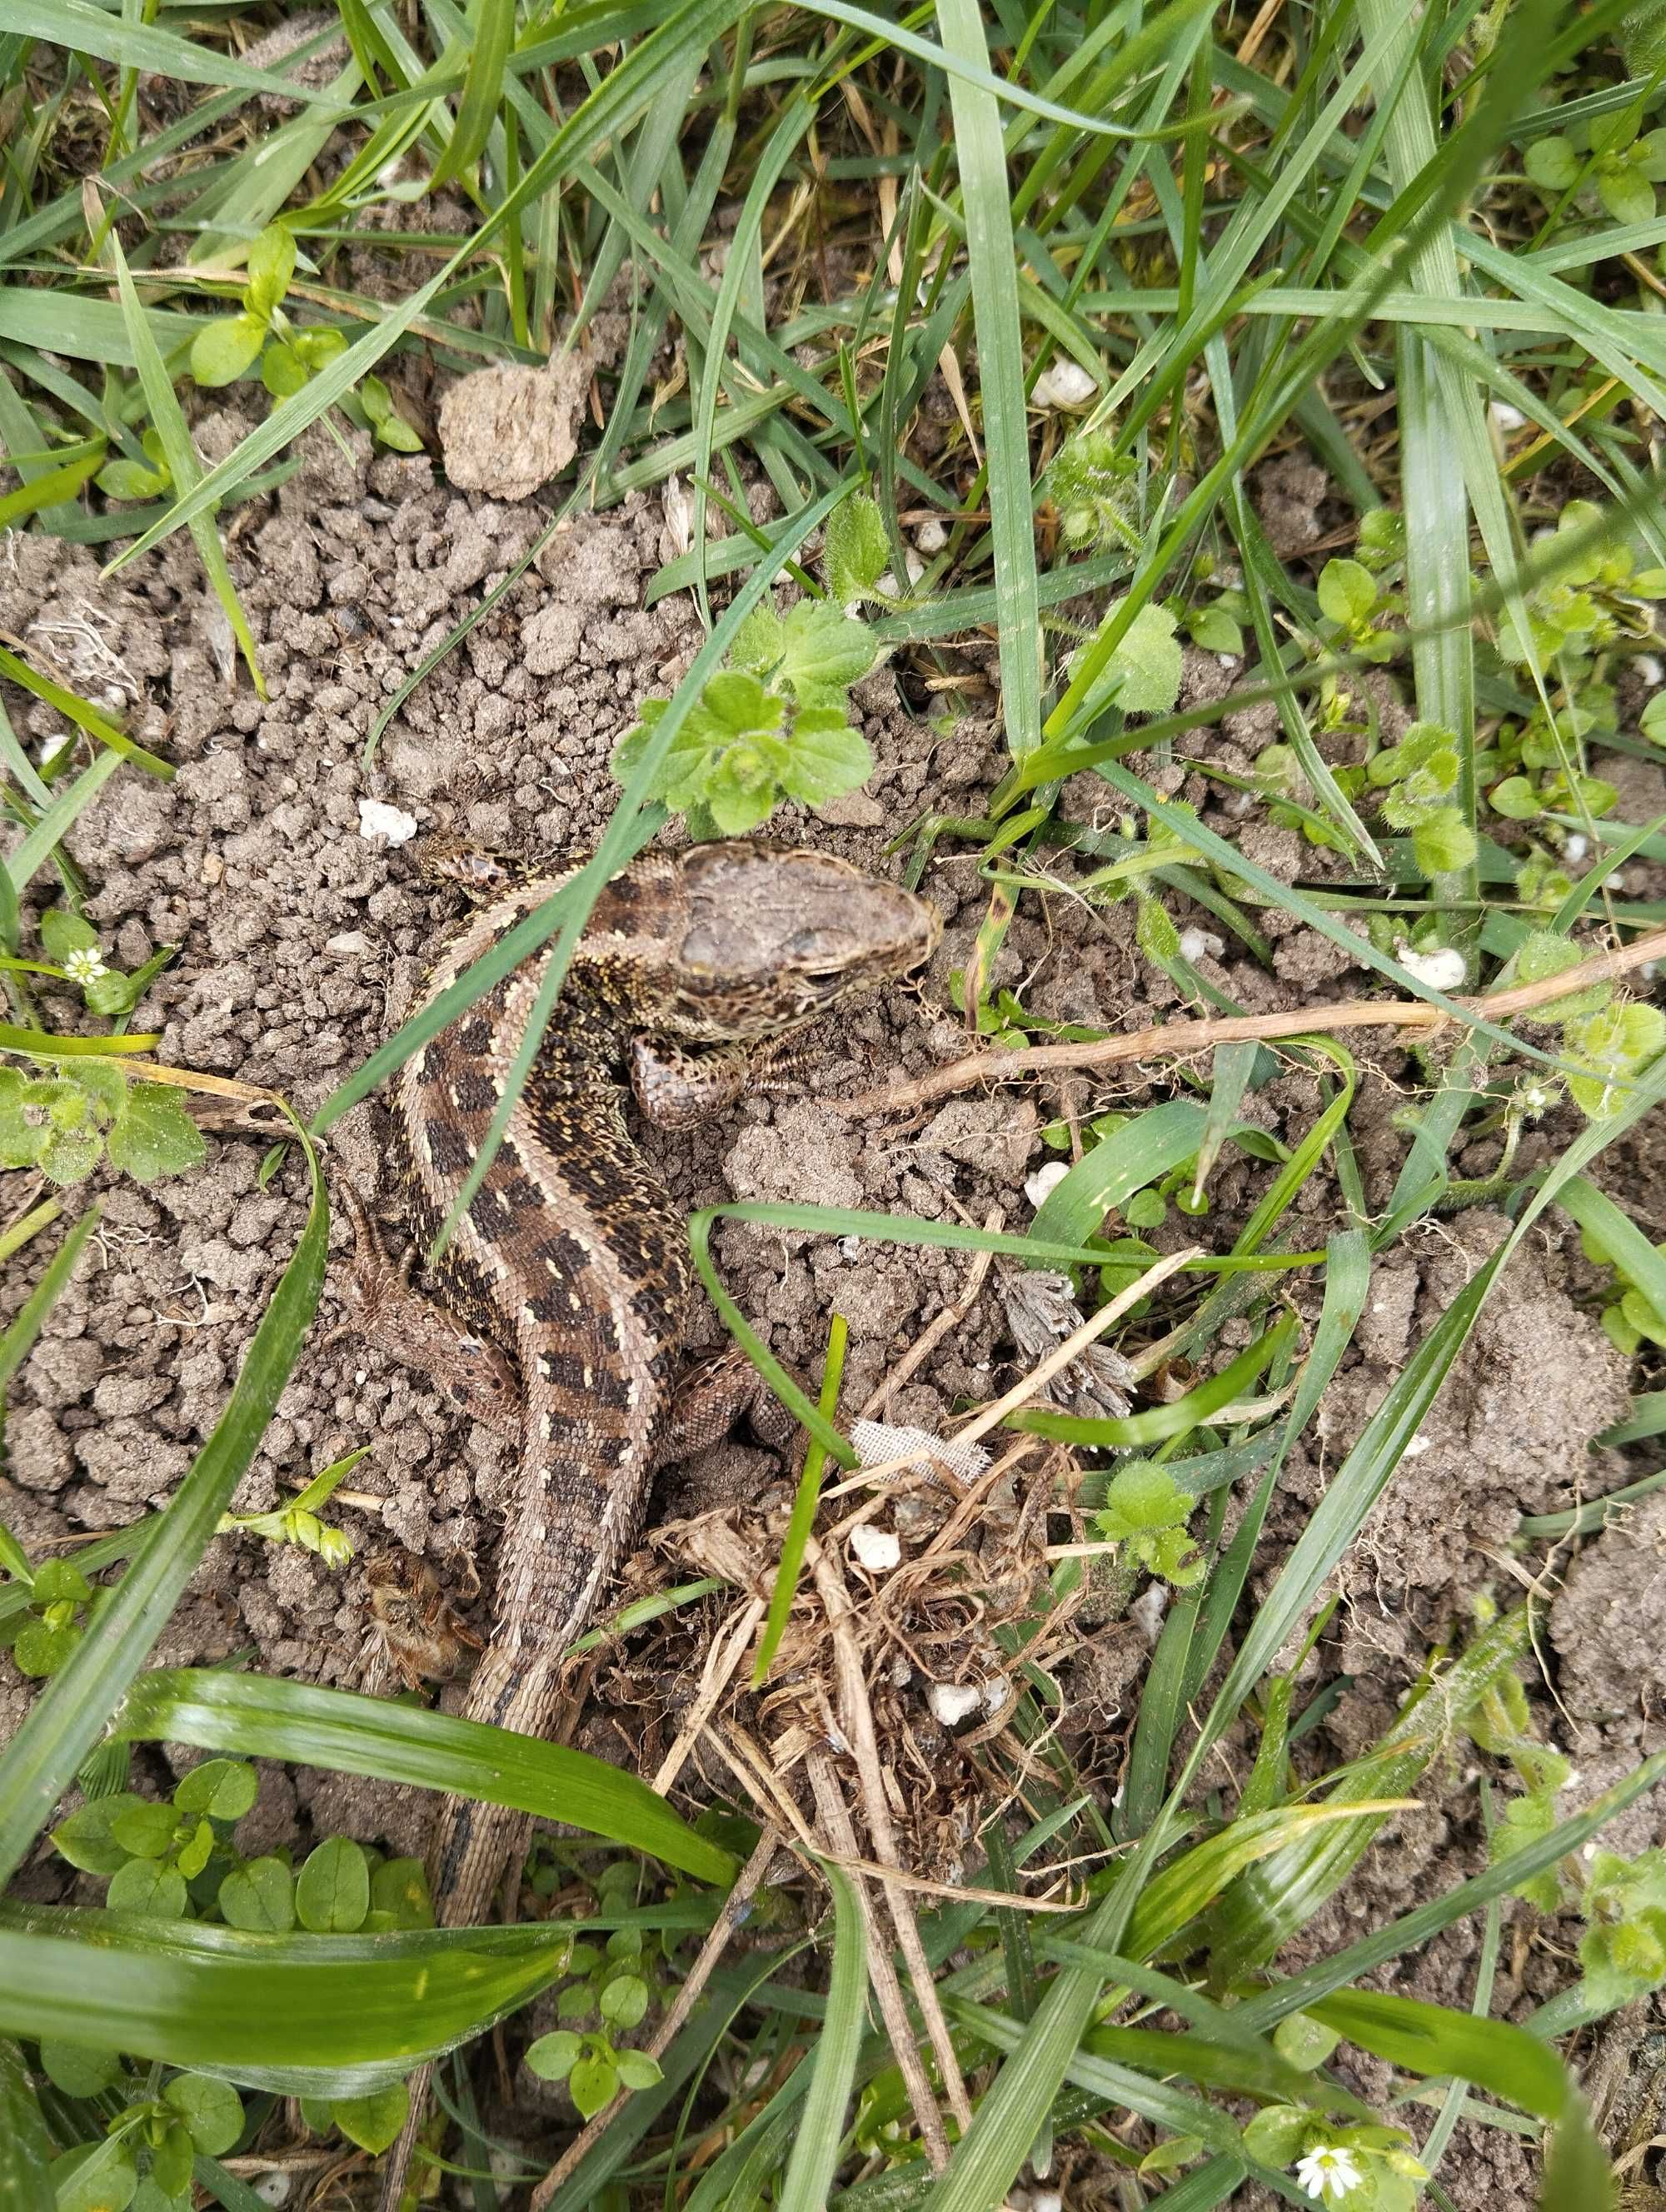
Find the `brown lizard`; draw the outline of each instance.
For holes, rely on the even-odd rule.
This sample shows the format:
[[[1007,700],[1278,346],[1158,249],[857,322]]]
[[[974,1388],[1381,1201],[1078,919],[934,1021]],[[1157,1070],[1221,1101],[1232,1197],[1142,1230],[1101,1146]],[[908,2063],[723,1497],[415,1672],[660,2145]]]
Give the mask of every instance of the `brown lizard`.
[[[503,1143],[437,1267],[444,1308],[410,1290],[356,1198],[357,1325],[368,1338],[435,1377],[475,1416],[520,1434],[519,1496],[498,1561],[494,1632],[468,1686],[465,1717],[539,1737],[560,1712],[562,1658],[636,1535],[654,1467],[720,1435],[757,1390],[758,1377],[745,1362],[717,1362],[698,1402],[673,1401],[695,1285],[685,1225],[629,1136],[621,1107],[627,1081],[645,1115],[661,1127],[685,1127],[739,1098],[762,1047],[923,963],[941,932],[937,913],[919,897],[826,855],[739,841],[641,855],[604,887],[577,947],[532,1079],[510,1118]],[[489,1129],[550,956],[546,949],[509,974],[403,1066],[395,1117],[417,1243],[431,1243]],[[448,1798],[429,1860],[440,1924],[482,1920],[527,1822],[518,1812]],[[454,938],[429,974],[427,1004],[555,890],[559,877],[510,888]],[[426,2104],[428,2069],[413,2077],[410,2118],[384,2170],[383,2207],[398,2203]],[[476,875],[477,886],[502,889],[502,875]]]

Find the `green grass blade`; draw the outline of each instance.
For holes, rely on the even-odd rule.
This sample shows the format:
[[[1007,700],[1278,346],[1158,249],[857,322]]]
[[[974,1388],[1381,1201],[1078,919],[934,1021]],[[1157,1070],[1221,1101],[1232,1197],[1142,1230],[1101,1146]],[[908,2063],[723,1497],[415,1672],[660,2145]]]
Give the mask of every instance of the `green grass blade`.
[[[85,0],[5,0],[4,30],[180,83],[228,87],[322,108],[344,120],[353,112],[333,105],[325,92],[246,64],[234,57]]]
[[[380,2087],[486,2028],[556,1978],[573,1930],[551,1922],[518,1929],[465,1931],[467,1947],[398,1936],[258,1936],[229,1928],[95,1911],[0,1907],[0,2032],[53,2038],[185,2067],[283,2094],[358,2095]]]
[[[54,2212],[55,2195],[48,2171],[52,2154],[43,2117],[18,2044],[9,2039],[0,2040],[0,2212]]]
[[[17,1370],[35,1342],[49,1313],[70,1280],[87,1243],[98,1223],[100,1207],[94,1202],[73,1225],[40,1279],[0,1339],[0,1402]]]
[[[1040,1243],[1080,1246],[1099,1231],[1107,1212],[1123,1204],[1137,1190],[1158,1180],[1198,1152],[1207,1126],[1207,1110],[1189,1100],[1176,1100],[1141,1113],[1091,1147],[1046,1196],[1033,1222],[1033,1234]]]
[[[431,189],[436,191],[472,167],[484,149],[503,94],[506,65],[514,40],[515,0],[476,0],[470,21],[471,47],[464,88],[451,138],[432,175]]]
[[[176,492],[185,494],[202,481],[202,467],[167,366],[144,316],[116,227],[112,226],[108,237],[130,340],[152,421],[161,439]],[[252,638],[210,509],[193,515],[189,526],[201,561],[235,638],[258,695],[267,696]]]
[[[1309,2009],[1353,2044],[1406,2071],[1427,2077],[1461,2076],[1545,2119],[1557,2120],[1570,2111],[1577,2093],[1572,2075],[1556,2052],[1518,2027],[1396,1995],[1349,1990],[1320,2000]]]
[[[970,267],[994,556],[1003,712],[1008,747],[1019,758],[1037,747],[1041,738],[1041,640],[1021,325],[1007,166],[996,96],[957,73],[949,83]],[[969,65],[988,68],[982,14],[977,0],[936,0],[945,53]]]
[[[172,765],[136,744],[119,726],[76,694],[36,671],[11,651],[0,647],[0,673],[57,710],[76,727],[119,757],[137,764],[163,781],[171,779],[175,772]]]
[[[252,1674],[182,1668],[142,1674],[131,1686],[114,1730],[121,1741],[176,1741],[237,1757],[279,1759],[465,1795],[566,1822],[654,1856],[700,1879],[722,1884],[733,1878],[734,1861],[728,1853],[696,1834],[640,1778],[585,1753],[460,1718],[386,1699]]]
[[[763,1687],[787,1626],[819,1502],[821,1481],[827,1455],[821,1440],[812,1437],[805,1459],[771,1589],[769,1608],[752,1671],[753,1690]],[[836,1409],[848,1337],[848,1322],[836,1311],[831,1318],[819,1410],[830,1425]]]
[[[835,1918],[831,1966],[824,2018],[813,2054],[812,2075],[780,2199],[781,2212],[824,2212],[838,2162],[844,2124],[865,2024],[867,1975],[866,1927],[851,1880],[839,1869],[824,1863],[822,1869],[833,1892]]]
[[[327,1206],[316,1157],[303,1139],[312,1183],[312,1202],[300,1242],[265,1310],[219,1422],[99,1617],[99,1634],[83,1638],[62,1670],[48,1680],[0,1759],[0,1888],[9,1882],[56,1804],[98,1741],[188,1583],[256,1450],[295,1363],[321,1290],[328,1236]]]

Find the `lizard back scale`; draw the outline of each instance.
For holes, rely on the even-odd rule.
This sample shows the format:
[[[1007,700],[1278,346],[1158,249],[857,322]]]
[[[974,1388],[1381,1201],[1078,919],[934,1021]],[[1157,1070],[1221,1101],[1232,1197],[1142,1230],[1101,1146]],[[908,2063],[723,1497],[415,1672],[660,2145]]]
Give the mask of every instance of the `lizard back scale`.
[[[531,1735],[546,1734],[557,1712],[562,1658],[636,1536],[655,1462],[720,1434],[745,1397],[678,1417],[672,1401],[694,1289],[685,1224],[628,1134],[622,1105],[627,1080],[645,1115],[665,1126],[684,1126],[739,1097],[750,1073],[749,1048],[768,1044],[920,964],[935,947],[941,921],[925,901],[830,856],[739,840],[641,856],[605,886],[581,936],[534,1069],[494,1161],[437,1266],[443,1310],[403,1287],[357,1206],[360,1325],[368,1337],[436,1376],[469,1411],[520,1436],[517,1502],[500,1551],[493,1635],[469,1685],[465,1716]],[[431,1242],[488,1133],[550,956],[545,949],[505,977],[402,1068],[395,1098],[398,1143],[416,1243]],[[429,1860],[439,1922],[455,1927],[483,1918],[525,1820],[518,1812],[448,1798]],[[557,888],[558,878],[521,883],[461,929],[430,971],[421,1003],[429,1003]],[[421,2119],[425,2079],[413,2083],[412,2115],[385,2172],[383,2204],[397,2202]],[[730,1366],[727,1381],[755,1388],[753,1370]]]

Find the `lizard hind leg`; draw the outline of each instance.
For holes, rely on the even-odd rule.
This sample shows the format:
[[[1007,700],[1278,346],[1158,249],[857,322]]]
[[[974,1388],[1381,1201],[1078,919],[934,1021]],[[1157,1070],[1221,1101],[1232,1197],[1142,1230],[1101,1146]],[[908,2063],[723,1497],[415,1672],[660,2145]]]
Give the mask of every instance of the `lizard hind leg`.
[[[374,1223],[360,1194],[344,1177],[337,1177],[335,1188],[354,1229],[355,1244],[349,1297],[350,1325],[371,1345],[404,1364],[426,1374],[464,1413],[514,1442],[520,1439],[524,1393],[515,1367],[497,1347],[467,1329],[449,1313],[409,1285],[408,1266],[397,1266],[388,1259]]]

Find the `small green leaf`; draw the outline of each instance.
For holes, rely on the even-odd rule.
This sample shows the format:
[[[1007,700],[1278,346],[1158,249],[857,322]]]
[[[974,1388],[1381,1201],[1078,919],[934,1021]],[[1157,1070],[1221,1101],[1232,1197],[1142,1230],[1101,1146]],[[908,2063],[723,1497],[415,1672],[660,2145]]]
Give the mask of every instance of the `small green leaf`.
[[[831,512],[824,529],[824,570],[830,598],[841,609],[870,598],[890,562],[890,546],[880,508],[870,496],[854,492]]]
[[[64,964],[72,952],[98,950],[100,941],[96,931],[80,915],[64,908],[50,908],[42,915],[40,928],[40,940],[49,959],[58,964]]]
[[[258,1793],[258,1777],[254,1767],[246,1762],[214,1757],[202,1762],[184,1777],[173,1792],[173,1804],[182,1814],[203,1814],[216,1819],[236,1821],[252,1808]]]
[[[80,1871],[102,1875],[112,1875],[127,1863],[130,1854],[114,1839],[113,1825],[126,1811],[144,1802],[135,1793],[125,1791],[91,1801],[77,1809],[51,1832],[51,1840],[58,1853]]]
[[[283,340],[274,339],[265,345],[261,358],[261,378],[265,389],[273,397],[281,400],[289,398],[303,389],[309,378],[309,368],[298,352]]]
[[[104,1152],[104,1139],[100,1130],[90,1125],[78,1128],[54,1128],[48,1135],[39,1156],[39,1164],[46,1176],[63,1187],[84,1180],[95,1169]]]
[[[1188,620],[1190,635],[1198,647],[1218,654],[1242,657],[1245,649],[1243,629],[1231,615],[1217,605],[1195,611]]]
[[[583,2051],[583,2037],[571,2030],[558,2030],[537,2039],[526,2052],[526,2063],[531,2070],[541,2079],[556,2081],[567,2079]]]
[[[1535,140],[1527,149],[1523,160],[1523,170],[1531,181],[1544,190],[1559,194],[1571,188],[1577,180],[1580,167],[1579,159],[1571,142],[1564,136],[1547,136]]]
[[[74,1622],[51,1622],[32,1618],[19,1626],[12,1646],[13,1656],[20,1672],[33,1679],[44,1679],[56,1673],[64,1665],[85,1632]]]
[[[120,2055],[46,2038],[39,2044],[41,2067],[53,2084],[70,2097],[88,2099],[112,2086],[120,2078],[123,2069]]]
[[[331,2117],[344,2136],[372,2155],[379,2155],[398,2138],[410,2112],[410,2090],[405,2081],[397,2081],[379,2091],[357,2098],[331,2100]]]
[[[228,1925],[258,1933],[287,1934],[295,1924],[293,1875],[281,1859],[267,1855],[246,1863],[224,1876],[218,1893],[219,1909]]]
[[[1615,167],[1599,167],[1596,180],[1598,197],[1603,207],[1618,224],[1636,225],[1652,222],[1656,212],[1656,196],[1653,185],[1628,161]]]
[[[812,805],[824,803],[860,786],[873,770],[873,757],[865,738],[833,710],[806,708],[797,717],[790,743],[790,752],[781,775],[781,788],[786,794]]]
[[[615,2051],[614,2063],[623,2087],[631,2090],[642,2090],[652,2087],[664,2077],[659,2062],[646,2052],[632,2049]]]
[[[112,1164],[143,1182],[165,1175],[183,1173],[201,1164],[206,1155],[205,1140],[173,1091],[164,1085],[136,1081],[128,1087],[125,1109],[108,1132],[106,1144]]]
[[[293,232],[284,224],[271,224],[252,243],[248,257],[246,296],[248,307],[263,325],[270,320],[272,309],[281,302],[289,287],[295,266],[296,249]]]
[[[587,2121],[607,2105],[617,2091],[619,2079],[617,2068],[611,2057],[593,2051],[578,2060],[569,2075],[569,2089],[581,2117]]]
[[[110,1911],[130,1912],[166,1920],[183,1919],[188,1899],[186,1882],[178,1871],[149,1858],[132,1858],[112,1875],[106,1900]]]
[[[1535,931],[1527,937],[1517,951],[1514,965],[1515,980],[1523,984],[1535,983],[1560,975],[1579,964],[1583,957],[1579,948],[1549,931]],[[1559,1023],[1578,1018],[1601,1011],[1613,998],[1613,988],[1609,984],[1599,983],[1547,1003],[1534,1010],[1534,1018]]]
[[[131,1856],[159,1860],[167,1855],[174,1838],[177,1820],[171,1806],[142,1802],[125,1809],[112,1825],[112,1839]]]
[[[265,325],[264,320],[246,313],[212,322],[198,332],[192,343],[190,358],[191,374],[198,384],[212,388],[235,382],[253,364],[265,342]]]
[[[174,1851],[174,1863],[187,1883],[192,1881],[206,1867],[213,1853],[216,1841],[213,1828],[208,1820],[199,1821],[193,1833]]]
[[[1175,615],[1164,606],[1151,603],[1139,611],[1112,657],[1110,668],[1122,678],[1116,696],[1117,705],[1128,714],[1165,715],[1172,711],[1177,700],[1183,671],[1183,653],[1176,635]]]
[[[1532,819],[1542,811],[1541,802],[1535,788],[1528,777],[1518,774],[1508,777],[1488,793],[1488,803],[1494,811],[1509,819],[1521,821]]]
[[[1304,2013],[1295,2013],[1280,2021],[1274,2031],[1273,2042],[1280,2057],[1303,2071],[1313,2071],[1326,2062],[1340,2040],[1338,2032]]]
[[[1413,847],[1419,866],[1431,877],[1467,867],[1475,858],[1478,848],[1475,836],[1455,807],[1444,809],[1413,829]]]
[[[791,609],[781,627],[781,648],[774,680],[803,707],[824,706],[842,709],[848,688],[870,673],[878,653],[871,635],[864,625],[826,602],[803,599]]]
[[[636,1974],[624,1974],[608,1981],[602,1988],[599,2000],[599,2009],[603,2019],[625,2033],[639,2025],[648,2009],[649,1992],[646,1981]]]
[[[120,457],[106,464],[94,477],[94,484],[110,498],[125,501],[153,498],[167,489],[170,479],[166,472]]]
[[[411,1856],[386,1860],[374,1869],[371,1881],[372,1908],[387,1913],[393,1927],[404,1929],[428,1929],[435,1925],[435,1911],[423,1862]]]
[[[315,1934],[343,1934],[356,1931],[363,1923],[370,1902],[368,1863],[362,1848],[350,1838],[331,1837],[316,1847],[302,1866],[295,1883],[295,1909],[302,1927]]]
[[[166,2200],[171,2201],[188,2193],[192,2178],[193,2151],[191,2136],[185,2125],[176,2121],[161,2128],[159,2139],[152,2139],[150,2179]]]
[[[125,2139],[110,2139],[77,2146],[52,2161],[48,2176],[55,2193],[57,2212],[125,2212],[137,2188],[137,2176],[133,2151]]]
[[[1363,564],[1353,559],[1332,559],[1326,563],[1318,580],[1317,596],[1321,609],[1329,620],[1347,629],[1365,628],[1377,606],[1378,587],[1376,580]]]

